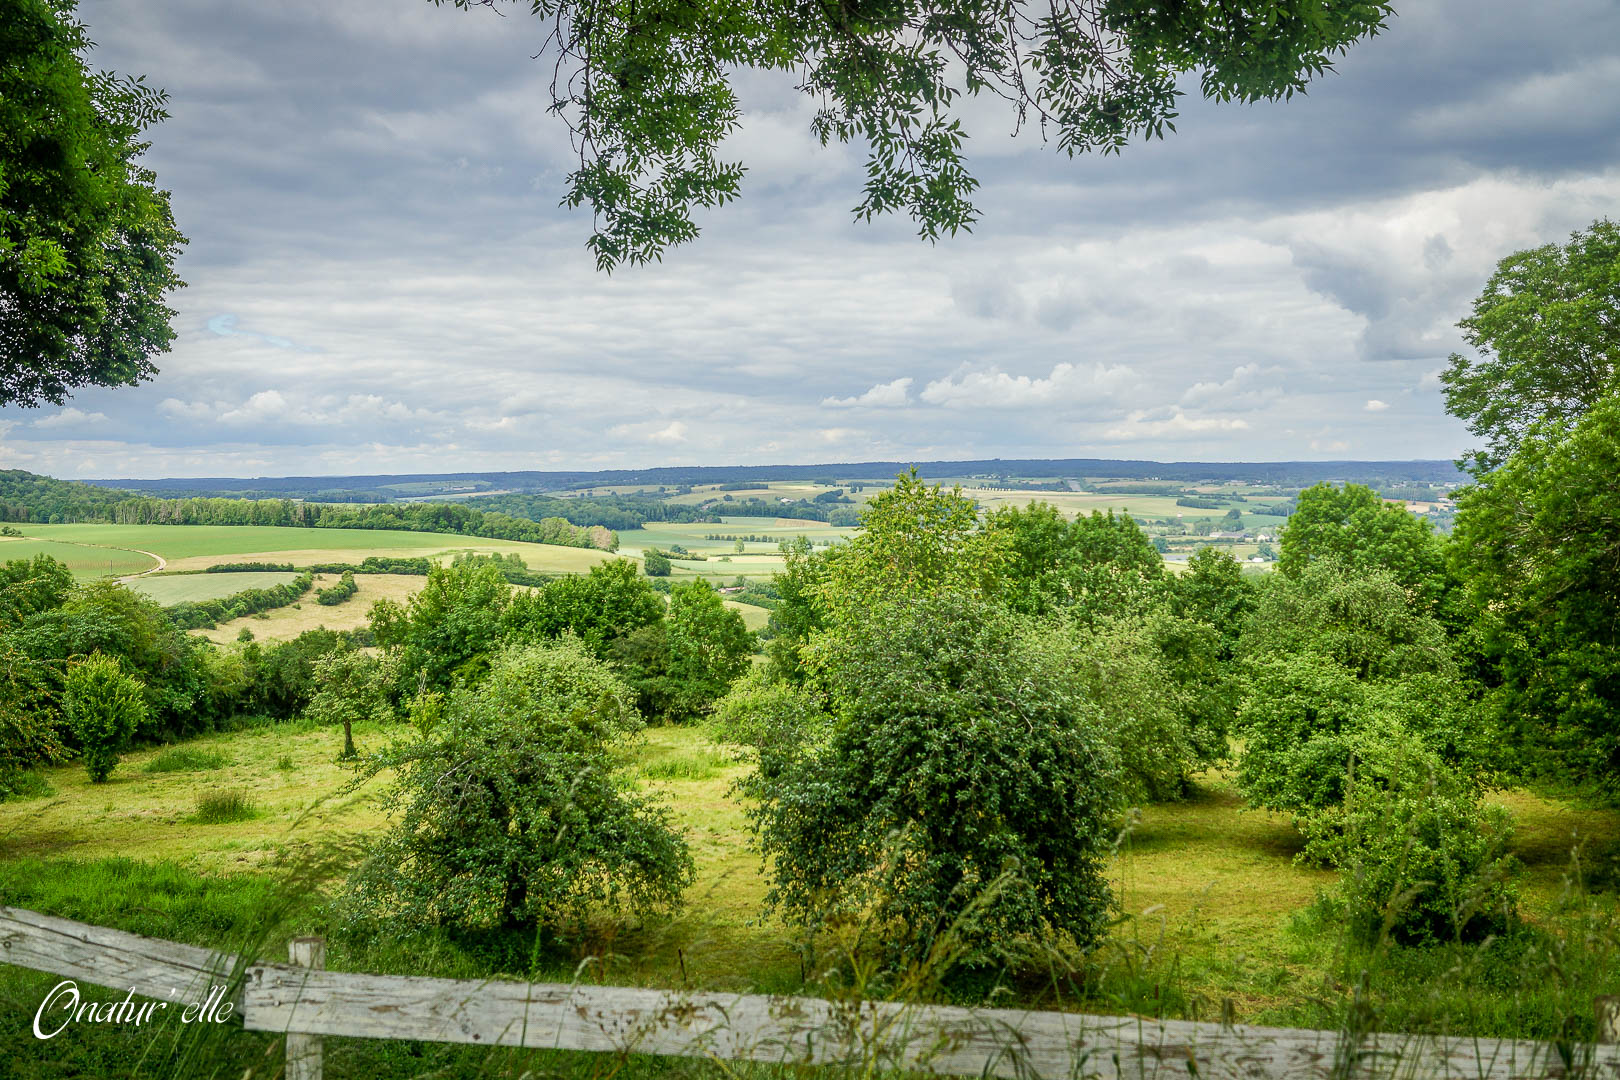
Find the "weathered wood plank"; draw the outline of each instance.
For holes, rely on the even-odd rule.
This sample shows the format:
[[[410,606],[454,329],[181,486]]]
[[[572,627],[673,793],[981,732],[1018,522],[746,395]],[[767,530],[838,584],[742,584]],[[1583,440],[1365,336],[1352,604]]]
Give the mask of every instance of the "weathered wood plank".
[[[284,1047],[285,1071],[286,1080],[323,1080],[324,1048],[322,1037],[290,1030],[285,1036]],[[289,960],[295,968],[311,970],[325,969],[325,940],[319,937],[300,937],[288,942]]]
[[[226,982],[236,963],[235,957],[205,949],[86,924],[10,907],[0,907],[0,961],[114,989],[131,989],[145,997],[172,999],[191,994],[199,988]]]
[[[1233,1078],[1358,1076],[1478,1078],[1563,1077],[1571,1070],[1554,1048],[1528,1042],[1373,1034],[1341,1051],[1337,1033],[1060,1013],[863,1003],[848,1006],[819,999],[731,995],[691,995],[631,988],[490,982],[316,972],[267,965],[253,969],[243,994],[248,1026],[339,1035],[808,1064],[869,1064],[949,1075],[1073,1080],[1080,1077],[1204,1076]],[[1586,1076],[1620,1078],[1620,1047],[1581,1050]]]
[[[315,1036],[346,1036],[812,1064],[856,1064],[876,1069],[903,1068],[942,1075],[1010,1077],[1019,1080],[1191,1076],[1257,1080],[1287,1077],[1412,1077],[1481,1080],[1578,1076],[1620,1080],[1620,1045],[1558,1049],[1532,1042],[1377,1034],[1349,1042],[1330,1032],[1011,1010],[988,1010],[752,995],[690,994],[632,988],[458,980],[336,972],[281,965],[256,965],[248,969],[238,1009],[247,1028]],[[0,960],[86,982],[164,999],[225,978],[236,962],[225,954],[0,906]]]

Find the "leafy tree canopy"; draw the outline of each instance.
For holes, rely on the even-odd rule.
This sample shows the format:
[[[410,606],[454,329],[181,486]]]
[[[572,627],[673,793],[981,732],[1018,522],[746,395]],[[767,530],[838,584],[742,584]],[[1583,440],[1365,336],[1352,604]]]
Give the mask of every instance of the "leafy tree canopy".
[[[1032,9],[1014,0],[859,0],[855,3],[780,5],[734,0],[617,0],[586,5],[560,0],[529,0],[528,7],[550,27],[544,51],[555,61],[548,108],[569,126],[577,156],[563,203],[593,208],[596,227],[588,242],[601,269],[646,262],[698,234],[693,211],[737,198],[745,166],[721,159],[720,143],[741,124],[731,75],[748,68],[786,72],[819,107],[810,126],[822,143],[861,141],[870,149],[858,219],[905,211],[928,240],[971,227],[978,215],[970,199],[978,184],[964,166],[963,97],[994,96],[1005,100],[1009,127],[1036,126],[1065,153],[1118,153],[1130,140],[1175,130],[1181,74],[1197,71],[1206,98],[1245,102],[1292,97],[1354,43],[1381,30],[1393,6],[1380,0],[1277,0],[1237,5],[1221,0],[1066,0]],[[457,7],[497,6],[497,0],[452,0]]]
[[[1353,571],[1382,571],[1411,591],[1422,606],[1432,609],[1443,598],[1447,585],[1443,549],[1429,521],[1406,510],[1404,506],[1388,503],[1369,487],[1352,483],[1339,487],[1322,482],[1300,493],[1295,510],[1282,531],[1278,568],[1285,576],[1298,577],[1309,564],[1322,559],[1334,559]]]
[[[618,759],[618,742],[641,726],[628,689],[576,641],[567,637],[544,645],[510,646],[495,655],[486,681],[452,691],[444,720],[421,738],[404,738],[365,762],[363,777],[393,769],[399,777],[386,799],[396,821],[349,882],[350,910],[361,925],[386,923],[406,930],[434,926],[480,929],[538,926],[548,931],[581,930],[592,915],[652,912],[677,907],[695,875],[691,855],[665,809],[637,791]]]
[[[1461,495],[1450,555],[1478,618],[1476,638],[1491,664],[1494,704],[1502,721],[1536,757],[1545,752],[1578,775],[1620,789],[1620,628],[1614,615],[1620,608],[1620,407],[1620,392],[1604,397],[1570,429],[1554,419],[1529,430],[1504,464]]]
[[[791,920],[814,930],[844,915],[866,914],[895,961],[918,960],[949,947],[966,963],[1007,962],[1031,936],[1066,938],[1084,949],[1096,943],[1106,926],[1109,898],[1104,858],[1116,824],[1117,786],[1113,753],[1059,651],[1042,649],[1023,621],[978,597],[942,591],[898,598],[856,613],[857,626],[829,641],[825,672],[834,719],[826,739],[805,738],[816,725],[810,700],[788,689],[768,705],[759,769],[744,785],[760,801],[752,812],[773,887],[767,901]]]
[[[150,357],[167,350],[174,336],[164,295],[180,285],[172,264],[184,240],[172,221],[167,192],[157,189],[155,175],[140,164],[143,131],[165,117],[162,93],[134,79],[89,71],[84,58],[92,43],[74,15],[76,0],[0,0],[0,405],[60,403],[77,387],[132,385],[156,373]]]
[[[1442,378],[1448,411],[1467,422],[1471,432],[1487,441],[1487,449],[1472,456],[1476,473],[1491,469],[1507,458],[1537,424],[1572,425],[1606,395],[1615,392],[1620,365],[1620,226],[1605,219],[1572,234],[1568,244],[1550,244],[1503,258],[1467,317],[1458,324],[1478,357],[1453,354]]]

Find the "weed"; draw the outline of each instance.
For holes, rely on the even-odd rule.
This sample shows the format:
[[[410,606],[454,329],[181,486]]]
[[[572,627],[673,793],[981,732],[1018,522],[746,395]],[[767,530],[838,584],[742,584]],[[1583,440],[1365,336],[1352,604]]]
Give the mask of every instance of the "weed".
[[[248,820],[258,815],[251,797],[243,790],[223,790],[210,792],[200,795],[197,800],[197,810],[190,820],[199,824],[222,824]]]
[[[222,769],[231,763],[222,752],[191,747],[173,747],[162,752],[145,764],[143,771],[147,773],[160,773],[215,770]]]

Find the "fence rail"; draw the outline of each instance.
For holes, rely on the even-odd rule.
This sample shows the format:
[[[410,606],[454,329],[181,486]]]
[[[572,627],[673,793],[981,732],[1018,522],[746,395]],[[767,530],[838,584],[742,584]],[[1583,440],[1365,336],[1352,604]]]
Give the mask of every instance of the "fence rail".
[[[288,1080],[322,1080],[321,1036],[341,1036],[830,1066],[1020,1080],[1194,1076],[1266,1080],[1287,1077],[1410,1077],[1482,1080],[1539,1077],[1620,1079],[1620,1045],[1551,1045],[1529,1041],[1321,1031],[1052,1012],[835,1001],[801,997],[690,993],[606,986],[478,981],[326,971],[321,939],[300,938],[289,943],[292,964],[241,964],[232,955],[0,906],[0,961],[163,1001],[225,981],[237,988],[233,1009],[248,1030],[285,1033]],[[1598,999],[1599,1029],[1613,1035],[1620,1022],[1620,999]]]

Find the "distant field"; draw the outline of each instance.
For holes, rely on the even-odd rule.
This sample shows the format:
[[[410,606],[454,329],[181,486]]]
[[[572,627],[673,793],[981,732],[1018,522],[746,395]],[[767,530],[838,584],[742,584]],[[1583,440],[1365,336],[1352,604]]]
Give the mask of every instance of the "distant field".
[[[380,599],[390,599],[403,604],[424,585],[425,579],[420,575],[354,575],[358,592],[340,604],[329,606],[319,604],[311,591],[300,603],[222,623],[213,629],[196,632],[219,644],[236,641],[243,628],[251,629],[256,640],[267,641],[289,640],[308,630],[324,627],[330,630],[354,630],[365,626],[372,607]],[[337,582],[337,575],[317,575],[316,588],[326,587]],[[195,576],[227,579],[254,576],[242,574],[216,574]]]
[[[321,562],[358,561],[366,555],[395,556],[447,556],[451,551],[516,552],[533,571],[560,573],[582,572],[614,556],[593,550],[442,534],[393,530],[317,529],[259,526],[115,525],[85,525],[27,525],[20,527],[31,538],[152,551],[168,561],[168,570],[197,569],[222,561],[274,561],[304,565]],[[144,559],[125,573],[148,569],[152,564]]]
[[[745,626],[751,631],[756,631],[764,628],[768,623],[771,612],[767,609],[727,599],[723,601],[725,606],[738,611],[742,614]]]
[[[268,572],[250,573],[166,575],[145,576],[130,582],[129,586],[146,595],[161,605],[167,606],[185,602],[195,602],[220,598],[250,589],[275,587],[293,580],[298,576],[292,573]]]
[[[99,547],[30,537],[20,538],[0,538],[0,563],[15,560],[30,559],[39,554],[45,554],[67,565],[73,572],[76,579],[83,580],[140,573],[158,566],[155,560],[136,551],[110,547]],[[30,534],[37,527],[29,526]]]

